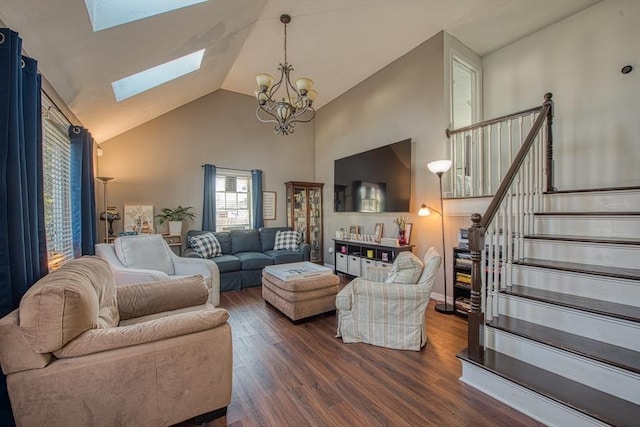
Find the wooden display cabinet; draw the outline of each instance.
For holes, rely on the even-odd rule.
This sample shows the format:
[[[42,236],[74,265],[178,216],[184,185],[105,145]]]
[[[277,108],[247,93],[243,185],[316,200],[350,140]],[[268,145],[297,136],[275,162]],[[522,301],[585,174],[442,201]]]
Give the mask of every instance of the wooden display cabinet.
[[[323,264],[323,218],[322,201],[323,183],[297,182],[291,181],[285,183],[286,189],[286,198],[287,226],[300,232],[302,237],[302,241],[311,245],[311,250],[310,261],[316,263]]]

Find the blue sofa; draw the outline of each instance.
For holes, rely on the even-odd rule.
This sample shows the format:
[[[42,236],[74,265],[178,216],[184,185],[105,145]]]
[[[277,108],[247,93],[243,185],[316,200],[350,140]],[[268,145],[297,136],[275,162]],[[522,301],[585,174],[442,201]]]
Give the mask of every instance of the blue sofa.
[[[258,230],[254,229],[244,230],[232,230],[228,232],[217,232],[213,233],[220,244],[222,249],[222,255],[211,258],[218,266],[220,273],[220,292],[238,290],[243,288],[261,285],[262,270],[265,266],[295,262],[309,261],[311,248],[309,244],[302,243],[298,250],[273,250],[277,231],[286,231],[292,229],[288,227],[263,227]],[[189,237],[209,232],[198,230],[188,230],[187,235],[187,246],[183,254],[184,257],[200,258],[189,245]]]

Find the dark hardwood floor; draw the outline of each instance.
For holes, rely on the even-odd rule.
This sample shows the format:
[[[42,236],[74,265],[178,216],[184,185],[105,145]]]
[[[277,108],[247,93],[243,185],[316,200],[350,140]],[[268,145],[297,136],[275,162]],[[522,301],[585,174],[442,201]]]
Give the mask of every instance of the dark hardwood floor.
[[[226,416],[205,424],[210,427],[231,426],[537,426],[541,424],[460,382],[461,366],[455,354],[466,347],[466,321],[460,317],[436,313],[431,302],[427,312],[429,342],[420,352],[395,350],[363,344],[345,344],[336,336],[336,314],[322,315],[296,325],[278,311],[263,301],[260,287],[221,294],[221,307],[229,310],[233,334],[234,362],[232,400]]]

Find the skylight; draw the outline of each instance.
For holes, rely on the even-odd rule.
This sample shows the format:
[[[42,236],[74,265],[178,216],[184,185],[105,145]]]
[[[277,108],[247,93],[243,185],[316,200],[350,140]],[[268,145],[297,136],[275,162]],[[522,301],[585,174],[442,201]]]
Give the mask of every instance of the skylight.
[[[85,0],[85,4],[91,21],[94,32],[153,16],[207,1],[208,0]]]
[[[116,98],[118,102],[177,78],[199,69],[205,50],[203,49],[154,67],[121,79],[112,83],[112,87]]]

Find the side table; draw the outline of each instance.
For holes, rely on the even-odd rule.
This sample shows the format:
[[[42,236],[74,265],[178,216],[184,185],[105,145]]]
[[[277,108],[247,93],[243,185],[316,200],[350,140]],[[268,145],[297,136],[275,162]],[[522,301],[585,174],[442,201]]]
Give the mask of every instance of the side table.
[[[168,244],[172,250],[178,254],[176,255],[182,256],[182,246],[181,235],[176,234],[176,235],[167,234],[163,234],[162,236],[163,238]]]

